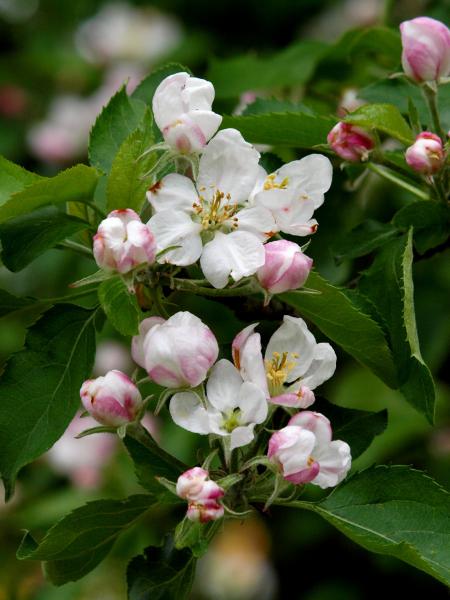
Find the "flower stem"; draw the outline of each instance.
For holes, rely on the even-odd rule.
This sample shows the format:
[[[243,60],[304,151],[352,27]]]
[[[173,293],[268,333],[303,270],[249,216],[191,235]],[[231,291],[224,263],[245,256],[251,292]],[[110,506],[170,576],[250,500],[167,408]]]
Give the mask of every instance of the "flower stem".
[[[199,295],[215,297],[230,297],[245,296],[258,293],[260,291],[258,286],[252,281],[240,287],[234,288],[217,289],[197,285],[193,282],[185,279],[173,278],[172,281],[174,290],[181,291],[187,291]]]
[[[418,197],[422,200],[428,200],[430,199],[429,195],[425,192],[416,188],[412,185],[397,177],[391,172],[389,170],[370,162],[371,163],[367,163],[367,167],[372,171],[382,177],[394,183],[398,186],[408,191]]]
[[[430,111],[435,131],[445,143],[446,135],[443,129],[440,119],[437,101],[438,99],[438,90],[436,86],[436,89],[425,83],[422,88]]]
[[[56,245],[57,248],[62,249],[69,249],[73,251],[88,257],[92,259],[93,253],[92,255],[92,250],[83,245],[71,240],[65,240]]]

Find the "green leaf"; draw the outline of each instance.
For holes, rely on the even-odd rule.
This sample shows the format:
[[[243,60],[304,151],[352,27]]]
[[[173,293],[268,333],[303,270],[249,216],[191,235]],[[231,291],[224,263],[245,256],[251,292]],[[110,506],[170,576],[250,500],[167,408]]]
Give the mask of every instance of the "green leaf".
[[[369,368],[389,386],[393,388],[397,386],[396,372],[391,353],[381,327],[373,319],[358,308],[344,292],[333,286],[316,273],[311,272],[307,281],[307,287],[319,291],[320,295],[311,295],[292,292],[281,294],[279,298],[299,311],[301,315],[309,319],[328,337],[335,342],[362,364]]]
[[[37,209],[50,204],[60,205],[66,202],[81,202],[90,200],[94,193],[98,178],[97,170],[81,164],[61,172],[54,177],[39,180],[11,196],[0,208],[0,222],[31,212]]]
[[[389,60],[389,64],[393,69],[400,63],[401,51],[401,42],[399,32],[386,27],[369,27],[355,29],[345,32],[338,42],[329,49],[326,58],[336,59],[337,58],[345,57],[351,60],[367,53],[385,55]]]
[[[29,330],[24,349],[13,356],[8,363],[0,383],[0,470],[5,486],[5,494],[8,499],[13,491],[15,477],[20,469],[49,449],[64,432],[79,406],[79,391],[82,384],[91,374],[95,350],[94,312],[71,305],[60,305],[51,309]]]
[[[64,517],[51,528],[38,545],[27,532],[17,552],[17,557],[21,560],[41,560],[46,561],[45,570],[48,577],[55,585],[61,585],[70,581],[76,581],[96,567],[106,556],[113,546],[118,536],[126,529],[133,525],[155,502],[154,496],[144,494],[131,496],[124,500],[96,500],[76,509]]]
[[[137,477],[139,482],[146,490],[159,495],[163,494],[172,501],[176,502],[177,498],[171,494],[167,494],[164,488],[157,482],[156,477],[163,477],[171,481],[176,481],[181,473],[189,468],[159,447],[145,428],[139,425],[136,426],[128,426],[127,430],[127,434],[123,441],[134,464]]]
[[[2,261],[8,269],[15,272],[21,270],[36,258],[65,239],[87,228],[88,224],[80,219],[70,216],[54,207],[47,207],[37,211],[11,219],[7,223],[0,225],[0,238],[2,245]]]
[[[383,410],[376,412],[344,408],[328,402],[320,397],[314,405],[314,409],[324,414],[331,421],[333,432],[333,439],[343,440],[349,444],[353,461],[360,456],[371,444],[374,438],[383,433],[387,426],[388,418],[387,410]]]
[[[23,309],[33,305],[35,301],[31,298],[22,298],[11,294],[5,290],[0,289],[0,318],[10,315],[15,312]]]
[[[289,113],[274,113],[244,116],[224,116],[221,128],[237,128],[248,142],[255,143],[261,143],[275,145],[282,145],[307,148],[326,143],[327,135],[335,123],[335,119],[303,113]]]
[[[141,155],[154,143],[152,118],[150,110],[148,110],[142,126],[128,136],[121,146],[113,162],[107,185],[107,212],[117,209],[131,208],[139,213],[146,199],[146,192],[148,188],[148,181],[142,176],[149,171],[156,162],[157,156],[156,152],[151,152],[144,156]]]
[[[327,47],[323,42],[309,40],[296,43],[278,53],[265,57],[261,57],[251,54],[224,59],[213,59],[207,74],[207,79],[211,81],[214,85],[217,98],[228,98],[235,97],[249,90],[265,90],[288,85],[298,86],[307,82],[312,75],[318,62],[325,54]]]
[[[8,160],[2,156],[0,156],[0,205],[4,204],[7,199],[13,194],[21,191],[28,186],[44,178],[26,170],[20,166]]]
[[[415,319],[412,272],[412,229],[409,233],[385,246],[370,268],[361,278],[360,289],[376,306],[379,313],[386,323],[390,336],[390,342],[399,377],[399,388],[409,403],[420,412],[432,423],[434,418],[435,392],[432,376],[421,356]]]
[[[98,289],[99,299],[103,309],[112,325],[123,335],[137,335],[141,313],[135,296],[129,292],[125,283],[121,276],[117,275],[106,280],[101,283]]]
[[[338,263],[345,259],[351,259],[366,255],[393,239],[398,233],[397,229],[393,225],[381,223],[367,218],[365,221],[350,231],[338,236],[332,247],[333,253]]]
[[[346,117],[343,121],[372,130],[376,130],[396,139],[407,145],[412,144],[414,139],[412,131],[396,106],[389,104],[368,104],[361,107],[357,110]]]
[[[91,131],[89,145],[89,158],[92,164],[99,169],[105,172],[109,172],[113,163],[114,159],[122,144],[129,135],[138,128],[144,116],[145,110],[145,105],[138,100],[131,99],[127,94],[125,86],[123,86],[110,100],[98,117]]]
[[[319,514],[348,537],[368,550],[378,553],[394,556],[431,575],[445,584],[450,586],[450,495],[427,475],[405,466],[377,466],[369,469],[352,477],[340,485],[324,500],[316,504],[303,502],[294,502],[290,505],[311,510]]]
[[[161,68],[153,70],[151,74],[141,81],[132,94],[132,98],[139,100],[151,106],[154,93],[161,82],[167,77],[173,74],[181,72],[186,72],[190,74],[192,72],[186,67],[177,63],[169,63]]]
[[[289,101],[281,100],[274,98],[255,98],[257,99],[247,106],[246,106],[242,114],[244,116],[259,114],[276,113],[297,113],[313,114],[313,111],[304,104],[300,103],[294,103]]]
[[[127,570],[128,600],[187,600],[190,596],[192,586],[195,573],[196,560],[188,550],[177,551],[168,543],[163,548],[149,547],[144,551],[144,555],[135,557],[130,563]]]
[[[393,219],[394,226],[406,231],[413,226],[413,237],[414,245],[419,253],[423,254],[431,248],[438,246],[443,243],[448,239],[450,230],[450,208],[440,203],[427,201],[419,201],[406,206],[396,213]]]

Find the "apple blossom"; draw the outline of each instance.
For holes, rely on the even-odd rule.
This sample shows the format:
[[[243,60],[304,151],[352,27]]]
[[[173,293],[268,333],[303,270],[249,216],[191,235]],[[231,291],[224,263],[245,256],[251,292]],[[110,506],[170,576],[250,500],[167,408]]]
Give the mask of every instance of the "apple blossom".
[[[254,332],[256,324],[248,326],[235,337],[232,346],[233,359],[244,380],[253,382],[262,390],[271,403],[289,407],[308,408],[315,400],[313,390],[332,376],[336,367],[336,355],[329,343],[317,343],[314,337],[309,331],[303,319],[285,315],[282,324],[271,337],[267,346],[264,359],[262,354],[260,334]]]
[[[271,294],[276,294],[300,288],[305,282],[313,265],[313,260],[301,252],[301,248],[296,244],[287,240],[279,240],[267,243],[264,247],[265,253],[265,263],[257,272],[257,278],[262,287]]]
[[[196,387],[205,379],[209,370],[217,359],[219,349],[216,338],[209,328],[196,316],[188,312],[178,312],[167,320],[157,317],[151,317],[141,322],[138,336],[134,336],[132,342],[132,356],[136,363],[147,370],[150,378],[158,384],[169,388],[188,387]]]
[[[373,149],[375,145],[375,140],[371,134],[363,128],[347,123],[339,122],[332,128],[327,137],[328,144],[336,154],[345,160],[352,162],[358,162],[362,160],[366,160],[368,155],[369,151]]]
[[[284,165],[274,173],[269,174],[260,166],[257,180],[250,197],[252,204],[256,207],[264,208],[271,212],[276,224],[276,229],[289,234],[300,236],[308,235],[315,232],[317,228],[317,221],[312,218],[314,211],[322,205],[324,200],[324,194],[330,187],[332,179],[332,165],[328,158],[319,154],[312,154]]]
[[[170,401],[170,413],[175,423],[186,430],[200,434],[213,434],[229,439],[230,450],[246,445],[254,439],[254,426],[264,422],[268,413],[268,405],[264,394],[260,388],[253,383],[244,381],[236,368],[227,359],[221,359],[213,367],[206,386],[206,398],[204,403],[195,392],[183,392],[175,394]]]
[[[111,212],[99,225],[97,233],[94,237],[93,248],[94,257],[99,267],[107,271],[116,271],[123,274],[129,272],[137,266],[143,264],[153,264],[156,254],[156,244],[153,235],[147,226],[142,223],[137,213],[130,209],[120,209]]]
[[[176,492],[179,497],[189,501],[200,502],[221,498],[224,494],[224,490],[216,483],[209,479],[208,471],[200,467],[195,467],[186,471],[178,477],[176,488]]]
[[[153,97],[152,105],[155,121],[168,145],[179,153],[186,153],[201,152],[206,144],[217,131],[222,120],[221,116],[215,113],[211,109],[215,94],[213,85],[208,81],[190,76],[187,72],[181,72],[166,77],[158,86]]]
[[[143,405],[141,394],[136,386],[129,377],[120,371],[116,370],[112,370],[105,375],[95,379],[87,380],[83,383],[80,392],[81,399],[84,407],[98,422],[104,425],[116,427],[135,421],[138,417]]]
[[[215,500],[208,500],[201,502],[189,502],[188,509],[186,515],[189,520],[195,522],[206,523],[213,520],[217,520],[223,517],[224,513],[224,507],[220,503]]]
[[[350,448],[347,443],[339,440],[332,441],[332,432],[329,420],[322,414],[309,411],[303,411],[293,416],[286,427],[274,433],[269,440],[268,457],[279,466],[285,479],[295,484],[302,484],[310,482],[324,489],[335,486],[344,479],[351,466],[351,457]]]
[[[157,241],[158,252],[174,246],[179,246],[163,254],[160,261],[182,266],[193,264],[199,259],[204,275],[215,288],[226,287],[230,275],[236,282],[243,277],[253,275],[264,263],[264,242],[274,233],[276,226],[270,211],[263,207],[249,206],[247,200],[257,180],[259,153],[234,129],[226,129],[219,132],[207,145],[200,159],[199,170],[196,186],[188,177],[173,173],[166,176],[148,192],[148,198],[155,212],[148,224]]]
[[[402,65],[406,75],[417,82],[434,81],[438,82],[441,78],[449,76],[450,70],[450,31],[444,23],[428,17],[419,17],[400,24],[402,44]]]
[[[432,175],[441,169],[445,161],[445,156],[442,141],[436,134],[425,131],[418,135],[414,144],[407,148],[405,156],[407,164],[415,171],[428,175]]]

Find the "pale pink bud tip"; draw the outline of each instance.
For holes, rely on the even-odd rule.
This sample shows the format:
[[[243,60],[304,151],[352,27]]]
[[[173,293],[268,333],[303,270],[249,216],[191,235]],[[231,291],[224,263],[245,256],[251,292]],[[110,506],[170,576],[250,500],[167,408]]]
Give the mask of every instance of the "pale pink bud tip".
[[[415,171],[427,175],[432,175],[441,169],[445,161],[445,155],[442,141],[436,134],[429,132],[422,132],[416,137],[416,141],[406,150],[405,159],[409,166]]]
[[[302,253],[301,248],[293,242],[285,240],[280,240],[268,243],[264,246],[265,254],[265,264],[257,272],[257,278],[262,287],[272,294],[277,294],[290,290],[294,290],[303,286],[310,272],[313,263],[312,259]]]
[[[116,271],[123,274],[128,272],[141,264],[153,264],[156,254],[156,243],[153,235],[150,230],[140,219],[136,212],[130,209],[122,209],[111,212],[100,224],[98,230],[93,240],[93,251],[95,259],[99,267],[107,271]]]
[[[450,72],[450,31],[444,23],[428,17],[418,17],[418,18],[401,23],[400,27],[402,43],[402,65],[407,76],[418,82],[434,81],[438,82],[443,77],[447,77]]]
[[[186,471],[178,478],[177,482],[176,491],[178,496],[188,501],[187,518],[193,521],[199,521],[203,523],[220,518],[224,515],[224,508],[218,501],[224,494],[224,490],[216,483],[208,478],[209,476],[207,471],[199,467],[195,467]]]
[[[91,415],[95,419],[103,425],[117,427],[132,422],[136,420],[142,408],[142,398],[138,389],[128,376],[117,370],[113,370],[108,372],[105,376],[85,381],[82,386],[80,392],[80,396],[84,407]]]
[[[332,128],[327,137],[328,143],[335,153],[345,160],[352,162],[358,162],[362,160],[366,160],[370,151],[375,147],[375,139],[365,130],[357,126],[347,123],[339,122]]]

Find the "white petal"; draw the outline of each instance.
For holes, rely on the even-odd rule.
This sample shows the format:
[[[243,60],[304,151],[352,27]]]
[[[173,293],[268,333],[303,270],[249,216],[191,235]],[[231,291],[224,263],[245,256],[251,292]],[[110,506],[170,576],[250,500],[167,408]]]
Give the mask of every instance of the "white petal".
[[[261,206],[256,206],[241,210],[235,215],[238,219],[238,226],[239,230],[247,231],[254,234],[262,241],[267,241],[272,235],[278,231],[278,228],[273,217],[271,212],[267,209]]]
[[[226,286],[230,275],[235,281],[239,281],[242,277],[253,275],[265,262],[265,254],[263,244],[252,234],[241,230],[227,234],[217,232],[215,238],[204,247],[200,262],[204,275],[215,288],[222,288]]]
[[[225,359],[221,359],[212,367],[209,379],[207,383],[207,396],[208,400],[214,408],[225,413],[235,408],[238,404],[238,396],[242,383],[242,379],[238,371],[231,362]]]
[[[254,424],[246,426],[241,426],[236,428],[232,431],[231,435],[230,450],[249,444],[254,438],[253,428]]]
[[[193,122],[200,128],[206,140],[210,140],[211,138],[216,132],[220,125],[223,117],[209,110],[197,110],[195,111],[191,111],[187,114]]]
[[[257,386],[250,382],[245,382],[240,386],[238,401],[238,405],[241,410],[241,421],[245,423],[250,423],[259,424],[265,421],[268,413],[268,405],[264,392]]]
[[[303,319],[285,315],[282,325],[277,329],[270,339],[266,349],[265,358],[271,360],[275,351],[281,354],[284,352],[290,352],[289,361],[294,364],[288,375],[287,380],[289,383],[295,381],[307,371],[313,359],[316,344],[314,336],[310,333]],[[298,359],[291,354],[298,354]]]
[[[317,225],[317,221],[311,218],[314,213],[314,204],[312,198],[307,198],[309,199],[295,200],[285,211],[279,211],[275,214],[275,218],[281,231],[294,235],[300,236],[309,235],[315,231]]]
[[[267,177],[267,173],[262,166],[258,165],[258,170],[256,179],[255,184],[253,189],[250,193],[248,199],[250,204],[253,205],[255,201],[255,195],[263,189],[264,183]]]
[[[199,172],[197,183],[198,192],[207,199],[212,200],[216,189],[231,196],[230,203],[241,203],[247,199],[254,187],[258,173],[258,163],[260,155],[252,145],[246,142],[240,133],[234,129],[224,129],[219,132],[207,145],[200,159]]]
[[[332,442],[313,457],[319,462],[320,468],[319,473],[312,483],[318,485],[323,489],[335,486],[344,479],[351,467],[351,455],[350,448],[346,442],[338,440]]]
[[[330,160],[324,156],[319,154],[311,154],[300,160],[289,163],[280,168],[277,174],[281,178],[288,177],[289,181],[288,186],[296,188],[298,198],[306,195],[313,200],[316,209],[323,203],[323,195],[331,186],[333,170]]]
[[[301,383],[313,390],[331,377],[334,373],[336,369],[336,353],[329,343],[320,343],[315,346],[312,362],[303,377]]]
[[[321,448],[327,448],[332,438],[332,431],[330,421],[323,414],[311,411],[301,411],[292,417],[289,422],[290,426],[294,425],[312,432],[316,438],[316,444],[315,453],[319,452]],[[316,460],[316,455],[313,456]]]
[[[197,223],[193,222],[189,214],[179,211],[173,211],[167,210],[156,213],[148,222],[148,226],[155,237],[158,252],[166,249],[172,246],[180,246],[180,248],[169,251],[163,254],[159,260],[160,263],[169,263],[184,266],[192,264],[196,262],[200,256],[202,251],[202,242],[200,237],[201,225]]]
[[[191,392],[182,392],[174,395],[170,401],[169,410],[173,420],[177,425],[191,432],[201,434],[207,434],[211,432],[208,412],[203,406],[198,396]]]
[[[153,113],[156,123],[160,130],[174,122],[181,114],[185,112],[185,105],[182,98],[182,90],[186,85],[190,77],[188,73],[182,72],[171,75],[166,78],[160,83],[155,92],[153,97],[152,104]]]
[[[193,204],[199,202],[198,195],[193,182],[189,178],[179,174],[172,173],[164,177],[147,192],[147,197],[156,212],[164,210],[181,210],[189,213],[193,213]]]
[[[248,338],[241,348],[239,356],[241,374],[244,380],[252,382],[262,390],[267,399],[269,396],[266,373],[262,354],[260,333],[254,333],[248,337]]]
[[[294,445],[290,445],[287,449],[279,449],[278,456],[283,466],[283,471],[284,475],[291,475],[307,467],[308,460],[313,450],[316,440],[314,434],[310,431],[301,429],[299,430],[297,439]]]

